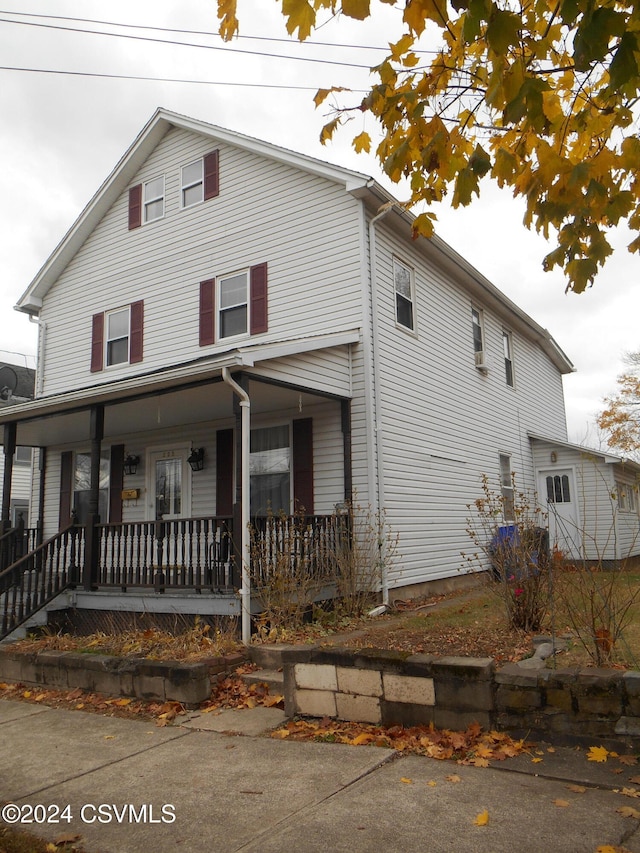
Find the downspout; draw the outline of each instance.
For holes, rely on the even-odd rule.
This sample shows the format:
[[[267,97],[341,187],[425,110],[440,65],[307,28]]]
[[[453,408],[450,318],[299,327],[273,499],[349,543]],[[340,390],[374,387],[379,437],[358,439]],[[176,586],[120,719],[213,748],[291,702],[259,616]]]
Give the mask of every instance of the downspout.
[[[377,477],[377,506],[376,510],[381,521],[385,502],[384,479],[384,465],[382,439],[381,418],[379,414],[379,382],[378,359],[379,337],[378,325],[379,321],[378,307],[375,224],[393,210],[393,206],[387,206],[376,214],[369,222],[369,260],[370,286],[372,306],[372,363],[373,385],[372,392],[374,413],[373,434],[376,451]],[[382,569],[382,596],[384,605],[389,605],[389,583],[384,563]]]
[[[241,408],[241,490],[242,494],[241,505],[241,553],[242,557],[241,576],[241,608],[242,642],[249,646],[251,634],[250,609],[251,601],[250,578],[250,540],[249,533],[250,511],[250,480],[249,469],[250,447],[250,399],[247,393],[231,376],[228,367],[222,366],[222,378],[225,383],[230,386],[239,399],[239,404]]]
[[[39,325],[39,338],[37,351],[38,353],[36,361],[36,372],[37,378],[35,392],[35,398],[41,397],[43,388],[44,378],[45,350],[47,326],[46,322],[35,316],[29,313],[29,322]]]

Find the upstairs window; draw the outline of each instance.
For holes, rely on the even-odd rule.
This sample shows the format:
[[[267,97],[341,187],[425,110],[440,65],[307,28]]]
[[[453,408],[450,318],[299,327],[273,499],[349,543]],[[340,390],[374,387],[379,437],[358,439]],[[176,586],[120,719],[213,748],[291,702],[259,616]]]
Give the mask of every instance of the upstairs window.
[[[143,356],[144,302],[140,300],[129,305],[107,312],[96,313],[92,319],[91,364],[91,372],[97,372],[113,365],[142,362]]]
[[[267,264],[263,263],[243,270],[204,281],[200,283],[199,326],[199,340],[200,346],[210,345],[221,339],[247,334],[253,335],[265,333],[268,329]]]
[[[472,313],[472,323],[473,345],[474,353],[481,353],[484,351],[483,338],[483,329],[482,314],[478,309],[472,308],[471,315]]]
[[[143,183],[143,219],[145,223],[153,221],[162,218],[164,215],[165,180],[164,175]]]
[[[400,325],[412,331],[414,330],[414,279],[413,270],[406,266],[398,260],[394,259],[393,266],[396,306],[396,322]]]
[[[219,278],[218,284],[219,324],[218,333],[220,338],[230,337],[247,333],[248,307],[248,270],[233,275]]]
[[[512,338],[511,333],[503,330],[503,347],[505,370],[505,378],[507,386],[514,387],[514,382],[513,360],[512,351]]]
[[[125,363],[129,361],[130,310],[128,306],[126,308],[111,312],[106,314],[106,365],[109,366],[121,363]]]
[[[203,160],[200,159],[181,168],[181,206],[185,208],[202,202],[204,198],[204,189]]]

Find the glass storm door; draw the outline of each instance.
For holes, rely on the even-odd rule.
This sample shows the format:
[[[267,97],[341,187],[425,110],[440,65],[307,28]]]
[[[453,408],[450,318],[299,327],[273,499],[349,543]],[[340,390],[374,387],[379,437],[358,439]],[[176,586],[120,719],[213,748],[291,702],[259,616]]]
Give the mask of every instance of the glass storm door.
[[[150,498],[148,509],[150,517],[156,520],[168,520],[190,516],[191,506],[190,494],[191,486],[189,474],[190,469],[186,461],[189,451],[184,448],[175,450],[159,451],[150,453],[149,473],[151,481],[148,485],[148,493]]]

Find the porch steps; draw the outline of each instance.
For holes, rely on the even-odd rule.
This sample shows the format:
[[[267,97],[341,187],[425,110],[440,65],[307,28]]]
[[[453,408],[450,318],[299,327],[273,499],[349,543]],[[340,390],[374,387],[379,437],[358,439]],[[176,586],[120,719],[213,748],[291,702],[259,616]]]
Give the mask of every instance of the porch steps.
[[[284,683],[283,666],[288,656],[292,654],[292,650],[299,651],[299,647],[293,645],[279,644],[269,645],[251,645],[248,650],[251,661],[260,668],[241,677],[247,685],[259,683],[267,683],[270,695],[284,695]]]

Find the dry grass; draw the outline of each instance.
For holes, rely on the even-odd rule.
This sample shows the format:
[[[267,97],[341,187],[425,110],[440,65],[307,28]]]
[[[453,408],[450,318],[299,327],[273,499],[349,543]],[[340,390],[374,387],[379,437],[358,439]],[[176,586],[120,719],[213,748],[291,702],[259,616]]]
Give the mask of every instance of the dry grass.
[[[116,633],[99,632],[86,636],[79,637],[68,634],[45,634],[39,637],[29,637],[16,643],[11,647],[19,651],[31,653],[47,650],[70,651],[91,654],[101,654],[122,657],[142,657],[159,660],[183,660],[196,661],[207,657],[222,656],[238,650],[241,646],[237,638],[235,626],[213,628],[197,620],[192,628],[177,635],[153,627]]]

